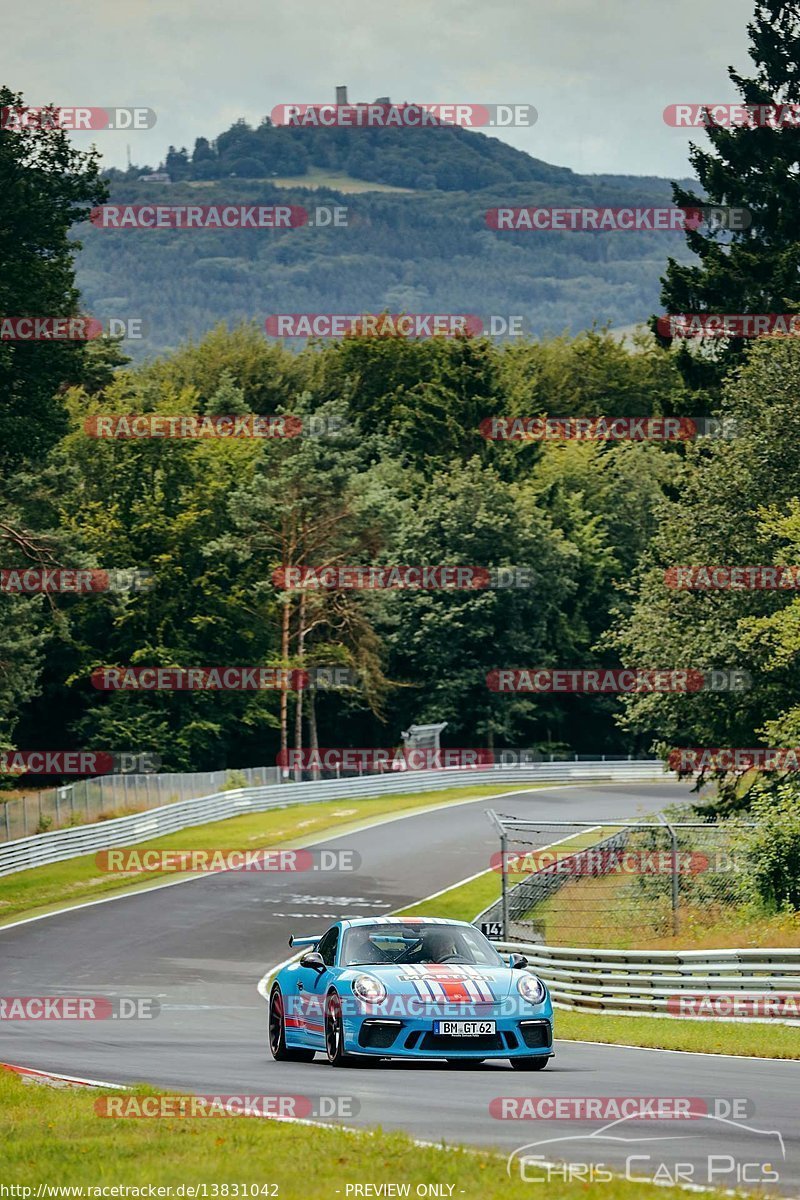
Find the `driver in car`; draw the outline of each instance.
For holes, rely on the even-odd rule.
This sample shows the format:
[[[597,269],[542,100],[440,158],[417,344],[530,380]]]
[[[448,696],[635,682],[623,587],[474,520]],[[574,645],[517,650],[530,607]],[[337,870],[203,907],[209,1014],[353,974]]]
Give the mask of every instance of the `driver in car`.
[[[422,945],[412,961],[423,963],[442,963],[448,960],[457,959],[461,957],[452,934],[444,930],[438,929],[429,929],[423,936]]]

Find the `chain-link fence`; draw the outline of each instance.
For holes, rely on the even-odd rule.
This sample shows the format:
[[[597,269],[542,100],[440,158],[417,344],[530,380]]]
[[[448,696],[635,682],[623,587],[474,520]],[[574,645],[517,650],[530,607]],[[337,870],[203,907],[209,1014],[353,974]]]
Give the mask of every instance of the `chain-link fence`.
[[[742,901],[743,866],[735,849],[736,833],[747,825],[740,821],[737,827],[708,821],[667,821],[659,819],[640,822],[604,820],[598,823],[529,821],[490,813],[499,835],[500,847],[491,864],[498,875],[498,899],[474,920],[493,936],[559,946],[629,946],[671,938],[694,925],[711,926]]]
[[[274,784],[280,781],[278,767],[259,767],[209,772],[152,774],[122,774],[86,779],[3,802],[0,792],[0,841],[8,841],[30,835],[125,815],[238,787]]]

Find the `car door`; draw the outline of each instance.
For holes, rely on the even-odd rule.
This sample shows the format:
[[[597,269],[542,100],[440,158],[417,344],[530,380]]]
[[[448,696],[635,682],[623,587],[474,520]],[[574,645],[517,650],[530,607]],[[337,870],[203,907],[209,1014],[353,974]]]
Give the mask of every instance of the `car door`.
[[[297,972],[297,1009],[300,1020],[303,1039],[308,1045],[324,1048],[324,1003],[326,992],[332,978],[331,971],[336,961],[340,932],[340,927],[336,924],[325,933],[316,948],[327,968],[324,972],[300,965]]]

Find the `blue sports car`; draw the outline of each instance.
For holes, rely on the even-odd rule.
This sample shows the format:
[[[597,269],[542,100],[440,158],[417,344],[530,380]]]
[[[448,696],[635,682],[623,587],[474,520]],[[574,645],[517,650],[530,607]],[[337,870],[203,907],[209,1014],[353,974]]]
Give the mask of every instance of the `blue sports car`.
[[[308,949],[277,972],[269,994],[269,1043],[275,1060],[312,1061],[316,1052],[324,1052],[332,1066],[367,1065],[384,1058],[437,1059],[474,1064],[487,1059],[509,1059],[514,1069],[541,1070],[552,1056],[552,1004],[545,984],[528,970],[526,958],[513,953],[507,963],[482,933],[469,923],[436,918],[375,917],[336,921],[322,936],[290,937],[289,945]]]

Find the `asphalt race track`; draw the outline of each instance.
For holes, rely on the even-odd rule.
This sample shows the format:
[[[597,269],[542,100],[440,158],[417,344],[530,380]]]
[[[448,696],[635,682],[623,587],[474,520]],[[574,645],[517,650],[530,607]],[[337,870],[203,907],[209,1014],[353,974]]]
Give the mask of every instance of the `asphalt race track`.
[[[287,934],[322,932],[332,917],[387,913],[485,869],[498,844],[485,809],[553,820],[599,820],[651,812],[688,794],[686,788],[666,780],[658,783],[580,785],[517,793],[409,816],[317,844],[356,850],[362,862],[358,872],[289,874],[237,873],[218,874],[0,929],[0,996],[155,996],[162,1013],[154,1020],[0,1022],[0,1061],[121,1084],[144,1080],[163,1088],[236,1095],[288,1094],[311,1097],[315,1115],[328,1119],[319,1097],[343,1097],[336,1118],[346,1124],[402,1129],[423,1140],[461,1142],[511,1149],[550,1138],[582,1139],[534,1147],[529,1153],[584,1164],[601,1162],[620,1170],[629,1154],[639,1155],[630,1173],[650,1177],[662,1161],[673,1175],[679,1162],[685,1183],[708,1184],[708,1155],[717,1155],[711,1182],[723,1187],[753,1187],[765,1162],[780,1174],[777,1194],[800,1196],[800,1063],[716,1057],[556,1041],[556,1057],[542,1074],[514,1073],[506,1062],[456,1070],[446,1064],[384,1064],[374,1069],[332,1070],[320,1056],[313,1064],[275,1064],[267,1048],[266,1007],[255,986],[267,969],[288,957]],[[737,1121],[626,1122],[609,1131],[618,1141],[585,1141],[598,1122],[497,1120],[488,1113],[491,1099],[503,1096],[594,1097],[654,1096],[747,1099],[749,1116]]]

